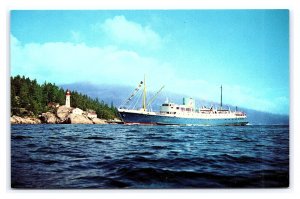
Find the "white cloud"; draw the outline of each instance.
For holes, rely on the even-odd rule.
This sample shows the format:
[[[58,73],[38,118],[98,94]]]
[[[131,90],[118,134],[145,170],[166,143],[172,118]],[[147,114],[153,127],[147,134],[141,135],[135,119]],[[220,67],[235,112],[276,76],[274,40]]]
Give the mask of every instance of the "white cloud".
[[[113,18],[107,19],[104,23],[100,25],[101,28],[110,38],[119,43],[123,43],[131,45],[137,45],[148,48],[153,49],[159,48],[162,44],[162,39],[159,34],[152,30],[150,26],[142,26],[141,24],[131,21],[127,20],[124,16],[116,16]]]
[[[214,82],[208,82],[204,80],[194,79],[189,79],[176,72],[170,63],[163,62],[152,57],[145,57],[134,51],[120,49],[116,46],[94,47],[89,47],[84,43],[76,44],[68,42],[50,42],[41,44],[35,43],[22,44],[17,38],[11,35],[11,69],[12,75],[23,75],[37,79],[41,84],[45,81],[60,84],[79,82],[89,82],[99,84],[118,84],[134,86],[142,79],[145,73],[147,76],[147,84],[150,90],[157,91],[162,85],[166,86],[166,90],[177,93],[186,94],[195,97],[205,99],[210,101],[219,102],[220,96],[219,85]],[[283,113],[279,105],[289,105],[288,97],[278,97],[271,101],[269,98],[261,97],[259,92],[232,85],[223,85],[224,90],[223,94],[224,104],[236,105],[240,107],[246,107],[258,110]]]
[[[68,42],[50,42],[41,44],[35,43],[21,44],[15,36],[11,36],[11,67],[12,75],[20,74],[35,78],[42,82],[46,81],[50,82],[54,82],[58,84],[63,83],[70,83],[74,82],[87,81],[95,83],[115,83],[133,85],[142,78],[144,73],[149,75],[155,77],[156,81],[154,83],[164,76],[162,72],[171,71],[168,64],[151,57],[144,57],[133,51],[123,50],[115,46],[95,47],[89,47],[84,43],[76,44]]]

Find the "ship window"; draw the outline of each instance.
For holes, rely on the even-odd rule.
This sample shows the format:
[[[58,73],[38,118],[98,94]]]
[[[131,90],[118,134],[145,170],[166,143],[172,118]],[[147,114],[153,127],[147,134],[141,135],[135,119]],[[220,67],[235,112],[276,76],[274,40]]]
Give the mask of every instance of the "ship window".
[[[162,106],[168,106],[168,104],[162,104]]]
[[[176,107],[177,111],[179,108],[180,107]]]

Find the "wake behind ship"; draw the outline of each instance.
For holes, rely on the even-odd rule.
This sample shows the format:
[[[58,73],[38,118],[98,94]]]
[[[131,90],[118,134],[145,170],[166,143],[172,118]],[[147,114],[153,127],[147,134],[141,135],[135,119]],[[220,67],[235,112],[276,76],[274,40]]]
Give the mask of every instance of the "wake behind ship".
[[[237,126],[242,126],[248,123],[246,114],[237,110],[233,111],[223,108],[222,103],[222,85],[221,88],[221,102],[220,107],[216,108],[212,106],[208,108],[208,107],[203,106],[200,108],[196,108],[195,104],[195,100],[191,98],[183,98],[183,104],[181,105],[177,104],[167,101],[160,106],[159,112],[150,111],[147,109],[155,99],[163,87],[155,94],[153,98],[146,102],[146,89],[145,78],[143,83],[142,81],[126,101],[118,110],[120,116],[125,124],[141,124],[164,125],[206,125]],[[142,108],[138,109],[131,109],[124,107],[133,99],[140,89],[143,84],[143,91]]]

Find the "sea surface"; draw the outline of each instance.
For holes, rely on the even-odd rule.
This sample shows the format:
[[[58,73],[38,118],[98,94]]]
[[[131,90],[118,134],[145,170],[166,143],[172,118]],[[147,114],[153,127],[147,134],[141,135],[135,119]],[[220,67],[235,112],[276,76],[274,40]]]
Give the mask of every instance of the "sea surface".
[[[243,126],[239,127],[187,126],[176,126],[108,125],[83,125],[61,124],[55,125],[12,125],[11,130],[11,188],[53,189],[70,188],[215,188],[254,188],[289,187],[289,126]]]

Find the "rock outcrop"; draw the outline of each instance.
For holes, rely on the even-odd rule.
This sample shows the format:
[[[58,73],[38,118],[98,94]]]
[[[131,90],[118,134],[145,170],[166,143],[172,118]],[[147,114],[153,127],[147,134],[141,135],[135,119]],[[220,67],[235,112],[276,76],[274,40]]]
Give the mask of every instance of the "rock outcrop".
[[[10,119],[11,124],[40,124],[41,122],[41,120],[37,119],[38,118],[28,117],[21,117],[13,115]]]
[[[10,120],[12,125],[13,124],[38,124],[42,123],[51,124],[108,124],[107,120],[96,118],[95,117],[91,118],[89,116],[87,113],[78,108],[75,109],[70,107],[62,106],[58,106],[55,112],[55,113],[50,112],[42,113],[42,114],[39,119],[31,117],[26,117],[12,116]]]
[[[45,112],[47,113],[42,113],[41,118],[42,123],[53,124],[58,123],[59,120],[58,119],[55,114],[50,112]]]
[[[58,118],[58,123],[68,123],[69,117],[69,116],[72,112],[73,108],[69,107],[67,107],[63,105],[63,106],[58,107],[56,114],[56,115]]]
[[[108,120],[107,123],[112,124],[121,124],[125,123],[121,120],[117,118],[112,119],[114,120]]]
[[[107,121],[102,119],[96,118],[92,118],[94,119],[91,119],[94,124],[107,124]]]
[[[86,117],[85,116],[72,113],[68,116],[68,123],[75,124],[93,124],[93,122],[89,119]]]

